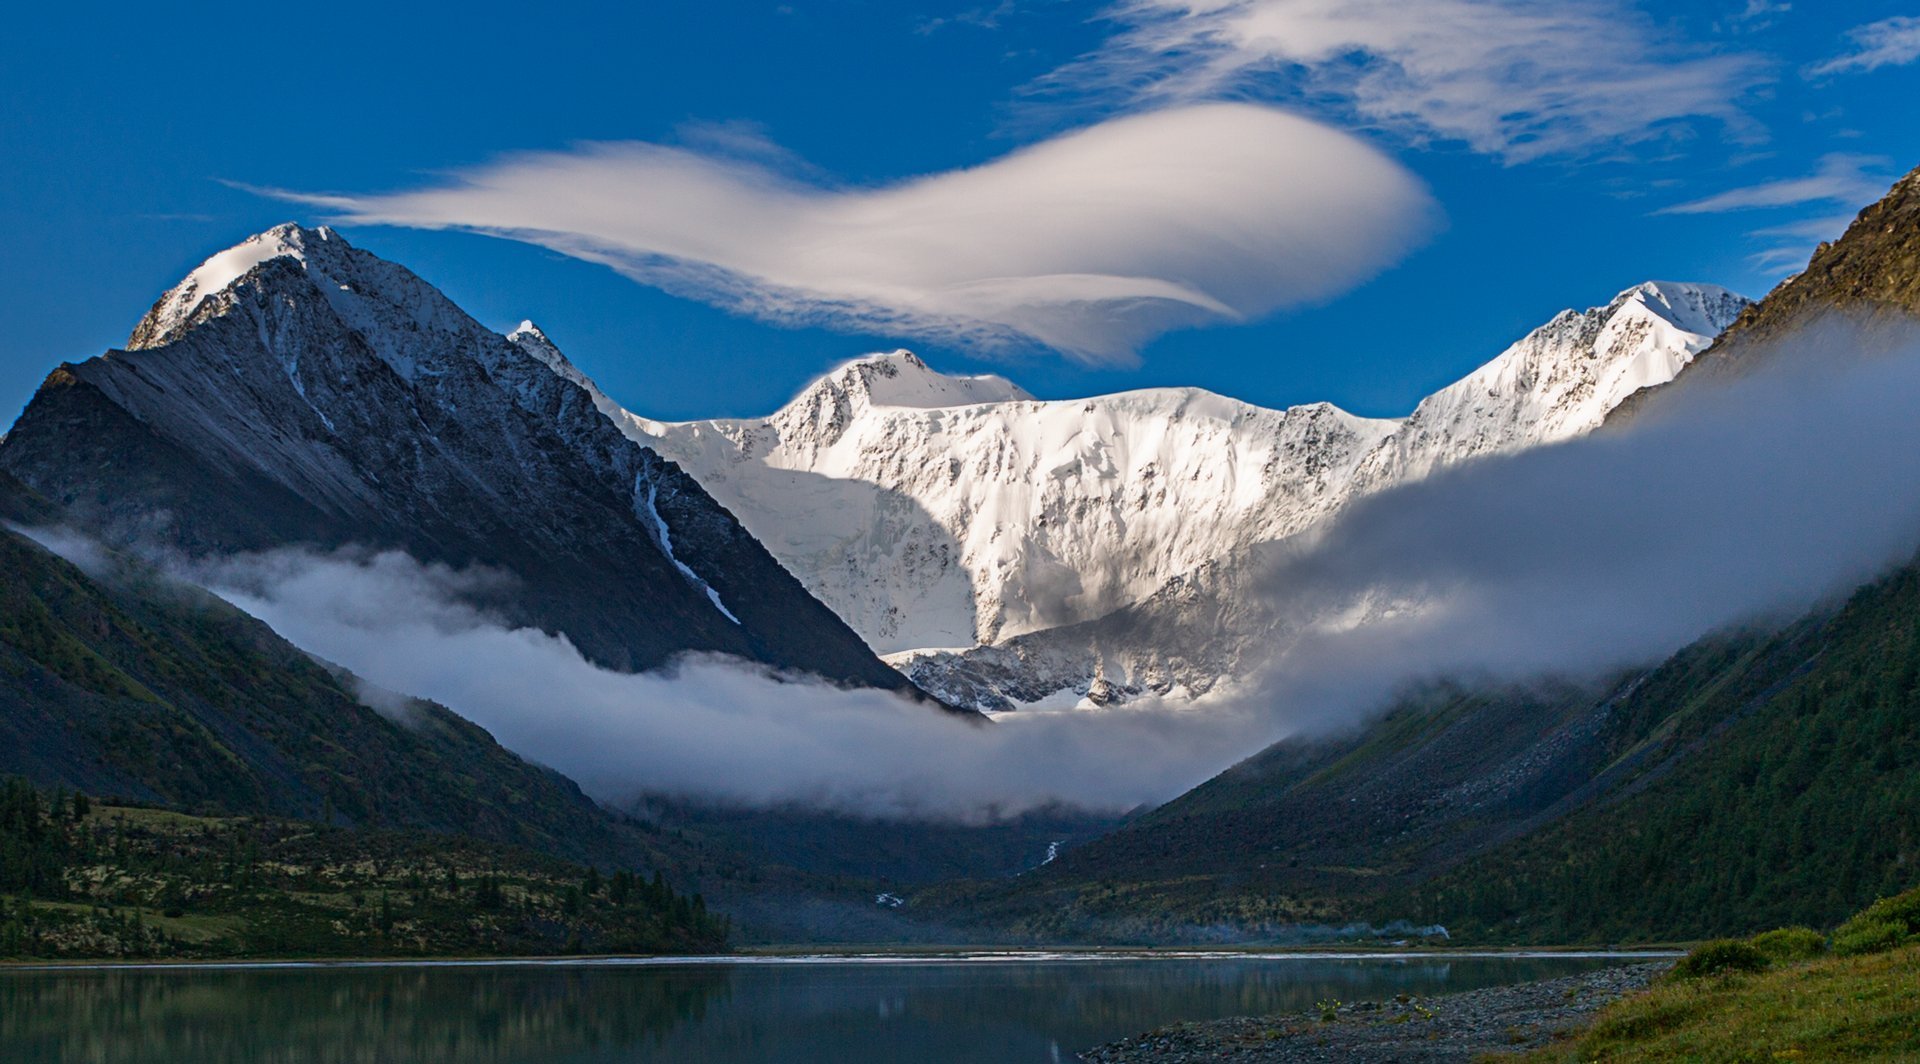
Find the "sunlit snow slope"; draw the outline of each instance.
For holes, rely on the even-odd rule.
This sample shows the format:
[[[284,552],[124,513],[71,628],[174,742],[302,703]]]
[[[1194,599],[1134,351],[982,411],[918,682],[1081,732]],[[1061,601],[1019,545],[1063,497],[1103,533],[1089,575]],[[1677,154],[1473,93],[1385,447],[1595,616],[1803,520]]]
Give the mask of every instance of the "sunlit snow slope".
[[[1667,381],[1747,304],[1740,296],[1707,285],[1647,283],[1585,313],[1564,312],[1465,379],[1427,399],[1406,419],[1363,419],[1322,403],[1274,411],[1196,389],[1155,389],[1077,400],[1037,401],[1000,377],[950,378],[904,350],[855,360],[820,378],[770,418],[663,423],[626,415],[622,427],[686,467],[822,599],[883,653],[969,647],[1097,617],[1153,593],[1169,580],[1249,544],[1283,537],[1315,524],[1350,498],[1466,458],[1573,436],[1591,429],[1628,393]]]

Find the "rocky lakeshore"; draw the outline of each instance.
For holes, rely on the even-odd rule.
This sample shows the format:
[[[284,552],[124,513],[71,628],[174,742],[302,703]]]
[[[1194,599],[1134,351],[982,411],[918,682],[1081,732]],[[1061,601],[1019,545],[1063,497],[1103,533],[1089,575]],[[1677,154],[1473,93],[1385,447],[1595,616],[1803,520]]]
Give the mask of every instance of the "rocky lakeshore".
[[[1382,1002],[1341,1003],[1320,1013],[1233,1018],[1173,1025],[1091,1049],[1079,1057],[1090,1064],[1179,1064],[1226,1061],[1266,1064],[1342,1064],[1353,1062],[1468,1062],[1484,1054],[1534,1049],[1586,1024],[1595,1012],[1620,997],[1643,989],[1672,965],[1663,961],[1597,970],[1579,975],[1432,997],[1399,996]]]

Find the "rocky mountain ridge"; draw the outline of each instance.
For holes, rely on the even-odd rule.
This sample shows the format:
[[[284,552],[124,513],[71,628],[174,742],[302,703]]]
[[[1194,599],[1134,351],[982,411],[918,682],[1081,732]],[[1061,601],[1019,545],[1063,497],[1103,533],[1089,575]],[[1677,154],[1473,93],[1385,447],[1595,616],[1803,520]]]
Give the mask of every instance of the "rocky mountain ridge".
[[[284,225],[213,256],[160,299],[134,330],[127,349],[55,369],[0,446],[0,465],[58,505],[78,528],[145,552],[203,557],[280,548],[403,550],[424,562],[505,573],[476,602],[511,621],[565,634],[591,660],[618,669],[656,668],[684,652],[715,652],[854,684],[912,691],[676,465],[624,436],[599,409],[583,379],[529,332],[511,340],[482,327],[423,279],[349,244],[333,230]]]
[[[1312,528],[1355,498],[1479,456],[1554,442],[1592,430],[1628,395],[1670,381],[1747,303],[1715,286],[1651,282],[1625,290],[1603,307],[1562,313],[1465,378],[1425,399],[1406,419],[1359,418],[1324,402],[1273,411],[1197,389],[1154,389],[1074,400],[1038,401],[999,378],[947,378],[907,351],[855,360],[823,376],[770,418],[667,423],[616,414],[627,434],[671,455],[742,519],[803,582],[908,675],[952,701],[994,711],[1049,698],[1102,700],[1141,691],[1202,693],[1230,671],[1238,651],[1226,643],[1170,648],[1158,626],[1171,606],[1194,615],[1197,602],[1231,628],[1223,562]]]

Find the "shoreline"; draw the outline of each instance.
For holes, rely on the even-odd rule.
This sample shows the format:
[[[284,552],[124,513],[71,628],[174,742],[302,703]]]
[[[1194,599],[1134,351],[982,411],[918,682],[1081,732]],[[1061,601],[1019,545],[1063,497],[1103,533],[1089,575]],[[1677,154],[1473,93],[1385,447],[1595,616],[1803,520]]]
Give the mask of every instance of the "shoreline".
[[[378,968],[587,967],[643,967],[816,964],[943,964],[1058,963],[1155,960],[1302,960],[1417,961],[1463,959],[1613,959],[1656,962],[1679,957],[1682,951],[1659,949],[1602,950],[1590,949],[1435,949],[1384,951],[1268,948],[1264,949],[1201,950],[1176,947],[1149,948],[1073,947],[1050,949],[981,948],[977,949],[862,950],[800,949],[722,954],[670,955],[603,955],[422,958],[418,957],[274,958],[199,960],[29,960],[0,962],[0,972],[373,969]]]
[[[1201,1061],[1236,1061],[1245,1064],[1388,1064],[1392,1062],[1468,1063],[1488,1055],[1537,1049],[1562,1040],[1586,1027],[1601,1009],[1627,996],[1644,990],[1673,966],[1665,960],[1605,968],[1577,975],[1423,997],[1403,994],[1389,1000],[1331,1004],[1324,1012],[1232,1017],[1218,1020],[1182,1022],[1084,1050],[1076,1058],[1089,1064],[1197,1064]]]

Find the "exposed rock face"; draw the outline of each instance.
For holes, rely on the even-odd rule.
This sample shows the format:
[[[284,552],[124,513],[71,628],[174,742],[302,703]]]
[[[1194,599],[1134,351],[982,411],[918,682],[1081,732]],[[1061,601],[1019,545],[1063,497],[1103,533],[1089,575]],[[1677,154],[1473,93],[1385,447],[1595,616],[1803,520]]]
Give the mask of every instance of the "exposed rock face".
[[[1697,369],[1707,376],[1730,367],[1758,343],[1781,336],[1835,311],[1905,325],[1920,317],[1920,168],[1896,182],[1885,197],[1862,210],[1841,238],[1816,250],[1805,269],[1777,286],[1764,300],[1751,306],[1728,330],[1725,339]]]
[[[1156,389],[1077,400],[1038,402],[1002,379],[944,377],[906,351],[858,360],[826,375],[769,418],[667,424],[624,415],[626,431],[683,463],[818,595],[909,675],[951,701],[995,711],[1050,698],[1115,700],[1145,691],[1203,693],[1234,672],[1244,643],[1262,630],[1242,623],[1258,605],[1235,600],[1238,560],[1265,544],[1314,528],[1353,499],[1470,458],[1566,439],[1591,430],[1628,395],[1671,380],[1747,303],[1714,286],[1653,282],[1627,289],[1601,308],[1563,312],[1466,378],[1426,399],[1405,419],[1362,419],[1323,403],[1272,411],[1196,389]]]
[[[720,652],[853,684],[909,688],[679,467],[627,438],[596,405],[597,391],[531,328],[510,339],[483,328],[430,285],[401,267],[354,248],[330,229],[275,228],[211,259],[161,299],[135,329],[127,349],[54,370],[0,448],[0,465],[66,510],[71,521],[116,543],[199,556],[282,547],[402,549],[425,561],[502,570],[513,578],[484,603],[513,621],[563,633],[593,660],[618,669],[651,669],[686,651]]]

